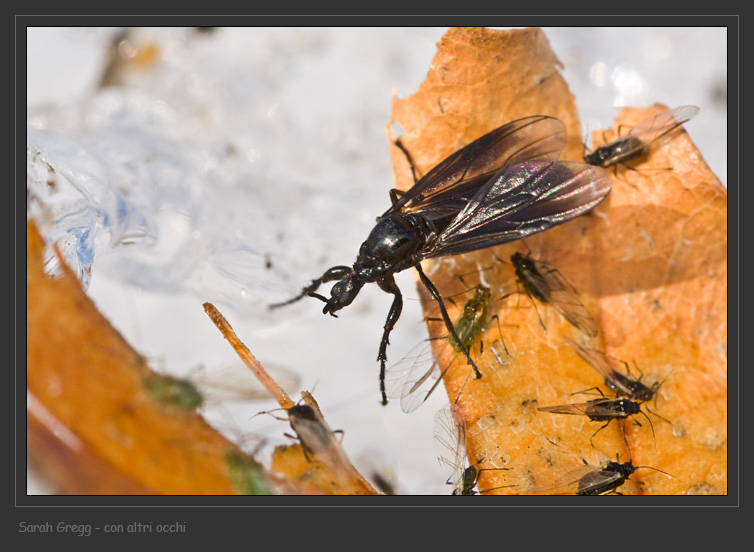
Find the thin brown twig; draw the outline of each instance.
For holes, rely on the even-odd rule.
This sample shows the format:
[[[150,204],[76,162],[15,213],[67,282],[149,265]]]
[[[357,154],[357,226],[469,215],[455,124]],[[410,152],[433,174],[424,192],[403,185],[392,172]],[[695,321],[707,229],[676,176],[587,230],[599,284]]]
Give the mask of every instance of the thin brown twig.
[[[205,311],[213,322],[228,341],[243,361],[251,370],[257,378],[267,389],[283,409],[288,410],[296,404],[267,372],[246,346],[237,336],[231,326],[225,318],[212,303],[206,302],[203,305]]]

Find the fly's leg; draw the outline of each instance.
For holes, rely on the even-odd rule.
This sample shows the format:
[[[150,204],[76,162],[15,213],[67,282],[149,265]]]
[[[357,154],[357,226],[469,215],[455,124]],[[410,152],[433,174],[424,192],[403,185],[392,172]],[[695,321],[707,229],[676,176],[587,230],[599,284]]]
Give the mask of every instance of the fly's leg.
[[[406,193],[405,191],[394,188],[389,191],[389,195],[391,202],[393,205],[399,201],[400,197],[401,197]]]
[[[391,275],[377,282],[381,290],[394,295],[394,299],[384,326],[384,331],[377,358],[380,363],[380,383],[381,401],[384,406],[388,401],[386,396],[385,381],[386,362],[387,358],[386,353],[387,347],[389,343],[389,335],[398,319],[401,313],[403,304],[402,297],[400,290],[396,284],[392,275]]]
[[[421,280],[432,296],[436,300],[439,305],[441,314],[447,328],[453,338],[460,347],[466,357],[468,362],[474,369],[477,379],[481,378],[482,376],[475,363],[471,358],[469,353],[462,343],[456,332],[445,307],[442,298],[436,288],[422,270],[420,263],[416,263],[415,267],[419,274]]]
[[[417,181],[418,181],[415,166],[412,158],[408,151],[402,143],[401,139],[399,138],[394,141],[394,143],[405,155],[410,167],[412,174],[415,185]]]
[[[311,296],[327,302],[327,298],[313,292],[323,283],[342,279],[353,272],[353,268],[346,266],[336,266],[329,269],[319,278],[313,280],[310,285],[304,287],[299,295],[287,301],[270,305],[268,308],[273,309],[293,303],[301,299],[306,296]]]

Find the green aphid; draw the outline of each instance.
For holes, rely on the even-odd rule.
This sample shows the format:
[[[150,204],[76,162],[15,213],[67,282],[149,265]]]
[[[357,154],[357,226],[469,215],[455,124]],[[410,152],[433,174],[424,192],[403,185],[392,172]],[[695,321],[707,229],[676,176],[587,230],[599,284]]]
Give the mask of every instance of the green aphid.
[[[457,355],[463,352],[457,341],[450,335],[441,338],[449,343],[436,358],[430,344],[420,344],[421,351],[416,354],[416,348],[388,371],[388,396],[393,397],[400,397],[402,411],[411,412],[423,404],[439,385],[442,377],[449,368]],[[464,350],[472,351],[476,340],[490,322],[489,304],[491,295],[489,287],[480,285],[475,290],[473,295],[464,305],[461,315],[453,327]],[[501,335],[500,339],[493,342],[491,348],[500,364],[505,364],[502,359],[509,356]],[[482,347],[481,343],[479,349],[481,355]]]
[[[187,411],[193,411],[204,405],[204,397],[195,384],[190,381],[190,380],[169,375],[156,375],[145,380],[144,384],[147,391],[153,400],[164,406],[168,406]]]
[[[226,467],[230,480],[231,486],[235,494],[242,495],[269,495],[273,492],[270,487],[263,467],[250,456],[244,455],[234,449],[230,449],[226,454]]]
[[[490,289],[486,287],[481,286],[476,288],[474,296],[465,303],[462,314],[454,326],[455,331],[461,342],[461,345],[469,352],[476,338],[483,329],[487,320],[487,309],[490,297]],[[451,346],[457,353],[462,351],[457,342],[450,334],[448,338]]]

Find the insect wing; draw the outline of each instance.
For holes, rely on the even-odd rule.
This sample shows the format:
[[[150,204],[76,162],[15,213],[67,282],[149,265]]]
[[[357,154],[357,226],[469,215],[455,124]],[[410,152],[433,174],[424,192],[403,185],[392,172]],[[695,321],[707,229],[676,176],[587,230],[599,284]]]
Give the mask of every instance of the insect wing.
[[[595,337],[598,333],[597,324],[592,316],[576,295],[576,291],[573,287],[559,271],[546,262],[530,259],[536,269],[536,274],[532,274],[529,281],[533,285],[537,286],[542,296],[547,297],[547,301],[567,320],[574,326],[588,336]]]
[[[387,370],[386,387],[387,397],[396,398],[400,397],[402,410],[407,413],[415,410],[426,401],[438,386],[444,373],[448,368],[456,353],[449,344],[444,345],[441,354],[436,358],[433,353],[431,339],[429,343],[424,342],[413,349],[400,361]]]
[[[347,469],[350,464],[336,436],[317,415],[312,408],[306,405],[298,405],[288,410],[290,424],[299,438],[304,449],[318,458],[334,470]]]
[[[577,403],[573,404],[557,405],[537,408],[540,411],[562,414],[579,415],[587,415],[588,408],[591,407],[591,403]]]
[[[613,366],[608,356],[600,352],[590,348],[584,347],[577,343],[567,338],[571,346],[576,350],[577,354],[603,377],[607,386],[619,396],[632,397],[635,391],[626,386],[627,377],[615,377],[617,372]]]
[[[590,477],[593,473],[601,471],[599,468],[586,464],[581,464],[568,470],[557,478],[549,478],[547,473],[539,473],[534,476],[535,482],[526,488],[526,493],[535,495],[542,494],[576,494],[579,487],[579,482],[586,478]]]
[[[423,252],[423,258],[453,255],[490,247],[522,238],[560,224],[587,212],[604,199],[611,189],[611,183],[601,168],[577,162],[560,162],[537,159],[508,165],[502,173],[487,183],[455,218]]]
[[[687,105],[668,110],[655,116],[649,117],[642,120],[633,127],[630,133],[631,136],[641,138],[646,145],[665,135],[686,122],[698,114],[700,110],[698,107]]]
[[[390,208],[384,213],[383,217],[399,211],[433,211],[441,216],[462,209],[475,193],[499,172],[505,165],[530,159],[557,159],[566,143],[565,125],[558,119],[546,116],[532,116],[508,123],[486,134],[452,154],[427,173]]]
[[[463,479],[467,462],[466,453],[466,426],[459,409],[455,404],[450,404],[437,411],[434,418],[434,444],[439,463],[446,468],[450,468],[451,474],[449,481],[452,486],[454,494],[463,494]]]
[[[591,468],[593,469],[578,479],[577,495],[597,495],[614,489],[621,485],[626,478],[625,475],[617,471]]]
[[[578,403],[552,406],[548,407],[539,407],[538,410],[553,413],[577,415],[586,415],[592,417],[618,418],[627,417],[628,413],[609,407],[615,404],[616,399],[606,399],[582,403]]]
[[[639,150],[648,146],[657,140],[668,134],[698,114],[699,108],[695,106],[681,106],[644,119],[635,125],[628,134],[610,142],[610,145],[623,140],[626,144],[621,148],[619,156],[611,161],[614,162],[622,158],[629,157]],[[634,140],[627,139],[632,137]]]
[[[270,392],[254,378],[244,366],[236,363],[231,362],[210,368],[197,376],[197,382],[209,401],[218,403],[263,400],[271,399]],[[284,389],[294,389],[300,386],[300,376],[285,367],[268,365],[267,370]]]

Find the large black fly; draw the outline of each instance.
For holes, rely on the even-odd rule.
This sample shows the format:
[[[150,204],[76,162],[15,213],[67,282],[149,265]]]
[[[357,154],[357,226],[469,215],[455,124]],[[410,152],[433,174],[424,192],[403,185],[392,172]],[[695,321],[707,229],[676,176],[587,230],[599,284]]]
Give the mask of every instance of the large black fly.
[[[303,288],[298,296],[270,308],[280,307],[310,296],[325,302],[323,313],[331,315],[352,303],[365,283],[375,282],[384,291],[395,296],[385,323],[377,359],[380,363],[380,387],[383,405],[387,403],[385,383],[386,352],[390,334],[402,311],[402,295],[394,279],[395,273],[414,267],[423,283],[439,306],[442,317],[450,335],[460,344],[439,292],[422,270],[421,260],[464,253],[516,240],[565,222],[588,211],[604,199],[612,186],[601,168],[575,162],[555,161],[564,147],[566,139],[565,127],[559,119],[541,115],[520,119],[499,127],[457,151],[436,166],[403,195],[391,190],[392,206],[379,217],[376,225],[362,245],[353,266],[334,266]],[[329,299],[315,292],[321,284],[337,280]],[[482,377],[467,350],[463,348],[464,355],[475,371],[477,378]]]

